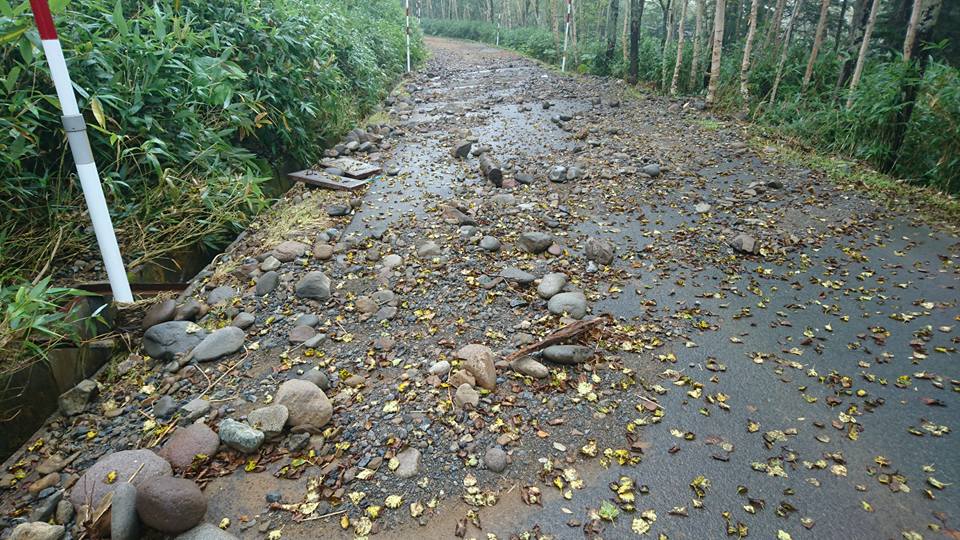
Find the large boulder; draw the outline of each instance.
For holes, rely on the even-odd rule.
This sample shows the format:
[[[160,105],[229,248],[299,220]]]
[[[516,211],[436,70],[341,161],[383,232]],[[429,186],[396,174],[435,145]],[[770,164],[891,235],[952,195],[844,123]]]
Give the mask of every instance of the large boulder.
[[[206,332],[194,323],[184,320],[164,322],[151,327],[144,333],[143,344],[145,352],[151,357],[163,360],[173,360],[176,356],[184,354],[190,351],[206,337]]]
[[[114,491],[119,484],[128,481],[136,486],[172,474],[172,468],[168,462],[150,450],[141,449],[137,450],[126,450],[108,454],[102,457],[82,475],[73,487],[68,499],[77,507],[87,504],[95,507],[104,496]]]
[[[292,379],[281,384],[275,396],[274,403],[286,406],[288,413],[287,423],[291,426],[312,429],[320,429],[329,422],[332,416],[333,409],[331,403],[324,392],[315,384],[309,381],[300,379]]]
[[[142,522],[153,529],[164,533],[175,534],[189,530],[201,522],[207,510],[207,501],[199,487],[193,481],[181,478],[164,477],[142,485],[137,488],[136,510]]]
[[[470,344],[463,347],[457,351],[456,357],[464,361],[464,367],[469,373],[473,375],[478,385],[489,390],[494,390],[496,387],[496,373],[495,360],[496,356],[490,348],[481,344]]]

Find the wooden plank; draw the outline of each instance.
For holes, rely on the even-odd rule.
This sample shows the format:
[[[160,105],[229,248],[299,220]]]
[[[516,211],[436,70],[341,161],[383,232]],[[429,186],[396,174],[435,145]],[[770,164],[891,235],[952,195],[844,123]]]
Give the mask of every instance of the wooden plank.
[[[344,175],[351,178],[360,179],[365,179],[376,174],[380,174],[382,170],[380,167],[363,162],[350,158],[341,157],[334,159],[325,159],[321,161],[321,165],[326,168],[336,168],[344,171]]]
[[[324,172],[310,169],[290,173],[288,176],[294,180],[303,182],[307,184],[333,190],[356,190],[369,182],[369,181],[330,175]]]

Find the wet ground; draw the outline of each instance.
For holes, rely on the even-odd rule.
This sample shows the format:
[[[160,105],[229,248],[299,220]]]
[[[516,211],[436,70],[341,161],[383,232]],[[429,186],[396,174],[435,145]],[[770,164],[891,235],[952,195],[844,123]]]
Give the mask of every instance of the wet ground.
[[[229,518],[229,531],[242,538],[347,538],[370,531],[383,538],[626,538],[642,534],[655,538],[958,538],[960,458],[953,440],[958,396],[958,237],[945,226],[927,227],[910,208],[889,210],[813,170],[783,164],[776,146],[750,139],[743,128],[701,111],[696,102],[671,101],[630,91],[617,81],[565,75],[513,54],[473,43],[428,38],[432,58],[399,92],[413,107],[391,107],[389,116],[403,135],[389,156],[401,173],[376,179],[343,226],[334,260],[293,263],[285,284],[307,269],[322,268],[336,283],[335,299],[318,308],[287,296],[241,300],[258,318],[249,338],[261,348],[217,366],[224,378],[209,394],[225,416],[238,417],[261,405],[280,381],[314,362],[336,379],[359,374],[365,382],[355,389],[339,383],[330,391],[337,430],[319,443],[301,474],[291,474],[291,455],[270,445],[251,472],[243,471],[244,459],[218,455],[216,463],[233,474],[205,479],[211,524]],[[466,343],[485,343],[503,356],[569,322],[550,314],[532,289],[489,279],[510,265],[539,276],[558,270],[587,295],[592,315],[610,314],[617,322],[586,340],[599,355],[587,365],[552,368],[551,377],[537,382],[500,365],[496,391],[484,395],[476,412],[461,412],[451,405],[452,388],[427,376],[427,368]],[[327,320],[323,359],[286,346],[287,321],[308,307]],[[505,166],[507,187],[498,188],[480,177],[477,157],[457,161],[449,153],[456,141],[471,135]],[[397,318],[381,321],[358,315],[356,297],[389,287],[399,298]],[[401,480],[370,459],[387,461],[406,446],[423,452],[419,475]],[[528,255],[514,248],[520,232],[549,231],[563,250],[557,255]],[[610,266],[586,261],[586,239],[604,239],[617,249]],[[482,466],[484,449],[499,445],[509,452],[512,464],[500,475]],[[264,502],[276,490],[288,506],[320,493],[324,503],[305,513]],[[443,205],[457,205],[477,224],[474,232],[444,220]],[[570,182],[550,183],[546,173],[557,164],[582,170]],[[268,242],[255,232],[232,256],[256,255]],[[745,253],[729,246],[739,233],[756,239],[757,252]],[[417,258],[414,249],[428,239],[442,247],[439,257]],[[497,236],[504,247],[495,253],[478,248],[479,235]],[[388,253],[402,254],[404,263],[392,272],[377,262]],[[249,282],[217,271],[205,286]],[[202,391],[220,373],[190,376]],[[382,508],[390,495],[402,495],[399,509]],[[534,176],[531,185],[510,185],[522,172]],[[356,477],[367,468],[378,471],[366,480]],[[655,163],[662,174],[642,172]]]

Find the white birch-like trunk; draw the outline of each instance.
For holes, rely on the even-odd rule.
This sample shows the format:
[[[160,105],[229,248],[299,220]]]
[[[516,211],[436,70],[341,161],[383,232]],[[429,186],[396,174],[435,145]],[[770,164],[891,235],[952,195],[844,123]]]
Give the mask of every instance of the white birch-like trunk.
[[[903,53],[904,62],[910,62],[915,44],[918,27],[922,10],[923,0],[914,0],[904,42]]]
[[[802,82],[801,88],[801,92],[805,91],[812,77],[813,71],[820,48],[821,48],[826,28],[830,0],[822,0],[818,21],[815,33],[815,37],[812,49],[808,61]]]
[[[678,28],[677,52],[675,65],[672,78],[670,90],[670,95],[675,96],[678,92],[679,78],[683,57],[684,35],[684,23],[688,1],[689,0],[682,0],[682,3],[680,17]]]
[[[881,0],[873,0],[873,2],[861,45],[856,65],[851,79],[847,103],[846,104],[847,108],[851,107],[853,103],[854,92],[858,84],[861,77],[867,53],[869,49],[869,43],[876,20],[879,6]]]
[[[788,56],[792,32],[802,4],[802,0],[797,0],[796,4],[790,18],[784,38],[781,54],[773,87],[771,92],[770,103],[774,103],[782,77],[784,67]]]
[[[725,0],[716,0],[714,19],[714,29],[712,53],[711,71],[706,99],[706,106],[710,107],[714,104],[721,71],[721,58],[723,42],[725,18]]]
[[[697,8],[691,64],[689,87],[691,89],[696,90],[700,87],[699,66],[701,53],[702,43],[703,20],[705,8],[705,0],[696,0],[697,4]]]
[[[748,27],[740,73],[740,90],[745,108],[749,106],[749,87],[748,83],[751,60],[752,47],[755,35],[757,22],[757,16],[759,5],[759,0],[752,0],[751,9],[749,17]]]

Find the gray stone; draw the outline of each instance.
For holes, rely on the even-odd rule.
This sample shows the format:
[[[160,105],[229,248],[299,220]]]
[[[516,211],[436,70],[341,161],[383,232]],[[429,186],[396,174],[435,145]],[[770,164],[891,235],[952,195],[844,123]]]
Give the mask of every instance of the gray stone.
[[[661,173],[661,168],[659,164],[648,164],[642,167],[642,172],[652,177],[658,177]]]
[[[111,508],[110,535],[111,540],[137,540],[141,537],[140,522],[136,509],[137,493],[137,488],[131,484],[122,481],[114,491]]]
[[[441,376],[447,374],[451,367],[451,363],[445,360],[441,360],[433,364],[429,369],[429,373],[433,375]]]
[[[241,312],[234,318],[231,324],[233,326],[245,330],[254,324],[256,320],[254,314],[246,312]]]
[[[274,291],[278,287],[280,280],[280,274],[275,271],[267,271],[256,279],[255,294],[258,296],[264,296]]]
[[[183,406],[181,410],[183,412],[185,419],[189,422],[195,421],[208,413],[211,407],[208,400],[201,398],[195,398]]]
[[[458,159],[464,159],[468,157],[470,153],[473,143],[469,141],[458,141],[454,146],[451,151],[452,156]]]
[[[174,299],[169,299],[162,302],[152,305],[146,312],[142,321],[142,327],[144,330],[161,323],[173,320],[176,310],[176,303]]]
[[[494,390],[496,387],[496,377],[495,356],[492,350],[487,346],[480,344],[470,344],[463,347],[456,352],[456,357],[464,361],[463,367],[474,376],[478,385],[489,390]]]
[[[53,525],[43,522],[30,522],[17,525],[9,537],[9,540],[58,540],[64,537],[65,531],[65,527],[61,525]]]
[[[158,454],[165,459],[176,469],[188,469],[199,456],[213,457],[219,448],[220,440],[219,436],[204,423],[195,423],[183,428],[178,428],[163,447]]]
[[[321,243],[316,245],[313,250],[313,253],[316,258],[320,260],[328,260],[332,258],[334,251],[333,246],[325,243]]]
[[[581,168],[574,166],[570,166],[567,170],[565,174],[565,179],[568,181],[572,181],[577,179],[581,177],[583,173]]]
[[[552,182],[561,183],[566,181],[566,176],[567,170],[565,166],[552,166],[548,172],[548,179]]]
[[[205,331],[192,322],[186,321],[169,321],[152,326],[144,333],[143,344],[144,350],[149,356],[161,360],[173,360],[176,356],[187,353],[202,341],[207,335]]]
[[[569,365],[574,364],[579,364],[587,361],[595,354],[592,348],[580,345],[554,345],[546,348],[542,351],[543,358],[556,363]]]
[[[507,267],[500,271],[499,276],[510,282],[515,282],[522,285],[526,285],[533,282],[536,278],[531,274],[515,267]]]
[[[300,242],[292,241],[286,241],[273,248],[271,253],[273,257],[282,262],[290,262],[304,254],[308,248],[308,246]]]
[[[397,254],[388,254],[381,260],[381,264],[388,269],[392,269],[399,266],[404,262],[401,256]]]
[[[313,429],[320,429],[329,422],[332,416],[332,405],[324,392],[317,385],[305,380],[293,379],[281,384],[275,396],[274,403],[286,405],[289,413],[288,424],[295,428],[302,427]]]
[[[302,343],[305,348],[311,348],[316,349],[326,338],[326,334],[319,333]]]
[[[711,205],[707,203],[699,203],[694,206],[695,213],[702,214],[709,212],[711,209]]]
[[[492,252],[498,251],[501,247],[500,241],[495,237],[487,235],[480,239],[479,246],[484,250]]]
[[[303,375],[298,378],[312,383],[322,390],[326,391],[331,387],[329,379],[326,373],[318,369],[315,368],[306,370]]]
[[[320,322],[320,318],[316,314],[310,313],[306,313],[299,316],[296,320],[294,324],[296,326],[303,326],[316,327]]]
[[[281,267],[281,263],[278,259],[271,255],[269,255],[260,263],[259,267],[261,271],[266,272],[274,271]]]
[[[567,280],[567,276],[562,273],[547,273],[541,280],[537,288],[538,295],[542,298],[548,300],[560,292],[566,284]]]
[[[100,458],[94,465],[87,469],[71,490],[69,500],[76,507],[86,504],[96,506],[104,496],[114,491],[117,485],[126,482],[133,476],[131,483],[137,486],[160,477],[172,475],[172,468],[168,462],[150,450],[141,449],[139,450],[126,450],[108,454]],[[106,482],[108,475],[111,471],[116,473],[115,481],[111,483]]]
[[[480,397],[478,392],[468,383],[464,383],[457,387],[454,397],[454,401],[457,406],[461,408],[470,410],[474,409],[478,406]]]
[[[526,185],[532,184],[534,181],[534,176],[528,173],[520,172],[515,175],[515,179],[518,183]]]
[[[202,342],[195,347],[191,353],[192,358],[199,362],[212,361],[234,353],[242,349],[245,336],[245,332],[237,327],[230,326],[216,330],[204,338]]]
[[[232,303],[233,299],[237,297],[238,293],[234,288],[227,286],[220,286],[213,289],[207,296],[207,304],[210,306],[215,306],[221,304],[227,304]]]
[[[81,413],[86,409],[87,405],[97,397],[99,390],[97,383],[89,379],[84,379],[74,387],[60,395],[58,399],[59,411],[65,416],[73,416]]]
[[[347,204],[343,204],[337,203],[328,206],[326,210],[328,215],[331,217],[340,217],[349,215],[352,211],[351,207]]]
[[[238,540],[238,537],[231,534],[210,523],[203,523],[175,537],[174,540]]]
[[[430,258],[439,256],[442,252],[442,248],[436,243],[431,241],[428,241],[417,247],[417,254],[419,258]]]
[[[508,462],[506,451],[499,447],[495,446],[489,448],[484,455],[484,463],[488,469],[496,473],[502,473],[507,468]]]
[[[177,534],[191,529],[202,521],[207,510],[207,501],[197,484],[188,479],[167,477],[137,487],[136,505],[137,513],[144,524],[160,532],[171,534]]]
[[[374,313],[378,310],[380,306],[371,297],[367,296],[361,296],[356,299],[355,304],[358,311],[365,314],[369,314]]]
[[[249,413],[247,420],[251,426],[263,432],[267,438],[271,438],[280,434],[283,430],[288,418],[289,414],[287,407],[281,404],[276,404],[265,407],[259,408]]]
[[[511,367],[513,370],[523,375],[540,379],[545,378],[550,375],[549,368],[529,356],[524,356],[512,362]]]
[[[288,336],[289,343],[295,344],[304,343],[314,337],[318,333],[312,326],[295,326],[290,332]]]
[[[35,502],[33,509],[28,518],[30,522],[47,522],[53,517],[59,503],[63,500],[64,490],[60,489],[55,489],[52,485],[40,491],[36,496],[40,499]],[[51,473],[57,482],[59,482],[59,475],[55,473]],[[46,495],[50,490],[54,490],[52,494]],[[31,484],[31,488],[35,487]]]
[[[567,315],[575,319],[581,319],[586,315],[587,309],[587,302],[585,296],[579,292],[565,292],[554,295],[548,302],[548,310],[552,313],[558,315]]]
[[[400,478],[410,478],[418,474],[420,466],[421,452],[415,448],[408,448],[396,455],[399,465],[393,473]]]
[[[72,521],[75,514],[75,509],[72,503],[67,500],[62,500],[58,502],[55,512],[55,516],[54,519],[57,524],[66,525]]]
[[[205,307],[196,298],[188,298],[184,303],[177,308],[174,318],[175,321],[192,321],[205,312]]]
[[[219,435],[220,441],[228,446],[244,453],[252,453],[257,451],[264,441],[265,437],[264,433],[244,423],[231,419],[224,419],[219,426]]]
[[[297,284],[295,288],[296,296],[321,301],[329,299],[331,295],[331,280],[323,273],[319,271],[313,271],[306,274]]]
[[[159,418],[166,419],[176,411],[178,407],[178,403],[172,396],[164,395],[155,402],[153,406],[154,415]]]
[[[607,241],[599,238],[591,237],[586,241],[585,252],[587,259],[602,265],[608,265],[612,263],[614,259],[614,250],[612,245]]]
[[[529,231],[520,235],[518,239],[518,246],[523,250],[530,253],[537,254],[541,253],[547,250],[553,242],[552,236],[547,233],[536,231]]]
[[[748,234],[740,233],[729,243],[733,248],[740,253],[753,254],[757,252],[756,239]]]

